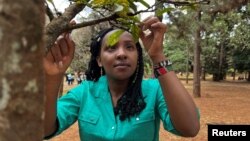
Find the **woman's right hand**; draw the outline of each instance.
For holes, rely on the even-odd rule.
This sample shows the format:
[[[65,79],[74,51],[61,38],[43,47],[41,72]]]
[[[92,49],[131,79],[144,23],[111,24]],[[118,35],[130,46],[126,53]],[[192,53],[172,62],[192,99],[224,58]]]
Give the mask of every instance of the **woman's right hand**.
[[[141,27],[140,38],[142,41],[145,48],[153,63],[158,63],[166,59],[164,54],[163,51],[164,34],[165,34],[167,27],[165,24],[160,21],[157,17],[151,16],[142,21],[142,22],[140,26]],[[142,31],[147,31],[148,29],[149,33],[150,34],[146,34]]]
[[[47,53],[43,59],[43,64],[44,70],[46,75],[53,76],[63,76],[65,72],[69,66],[74,56],[75,46],[74,42],[73,41],[70,36],[71,36],[70,33],[64,33],[58,37],[54,44],[51,48]]]

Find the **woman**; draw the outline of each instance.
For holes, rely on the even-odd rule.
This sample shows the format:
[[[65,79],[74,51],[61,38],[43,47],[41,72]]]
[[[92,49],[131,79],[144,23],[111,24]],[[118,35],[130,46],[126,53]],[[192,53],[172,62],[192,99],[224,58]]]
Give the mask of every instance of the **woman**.
[[[57,102],[57,96],[59,89],[60,83],[64,73],[72,60],[74,52],[74,44],[71,40],[68,34],[58,38],[54,46],[44,59],[44,65],[47,81],[45,90],[46,94],[45,119],[45,134],[47,138],[60,133],[78,120],[80,136],[81,140],[94,140],[92,141],[114,140],[127,141],[125,140],[146,141],[155,141],[159,140],[159,135],[160,121],[163,122],[164,129],[174,134],[186,137],[192,137],[196,136],[199,130],[199,114],[194,102],[184,87],[178,79],[172,70],[171,65],[163,53],[163,42],[166,25],[162,23],[155,17],[149,17],[143,21],[140,26],[143,31],[150,30],[149,34],[141,32],[140,37],[147,52],[153,62],[155,75],[157,79],[142,80],[143,74],[143,64],[142,51],[139,43],[135,43],[131,34],[127,32],[123,32],[119,37],[118,42],[114,45],[110,46],[108,41],[113,33],[117,31],[111,28],[101,32],[91,44],[91,59],[89,63],[89,67],[86,73],[87,80],[71,90]]]

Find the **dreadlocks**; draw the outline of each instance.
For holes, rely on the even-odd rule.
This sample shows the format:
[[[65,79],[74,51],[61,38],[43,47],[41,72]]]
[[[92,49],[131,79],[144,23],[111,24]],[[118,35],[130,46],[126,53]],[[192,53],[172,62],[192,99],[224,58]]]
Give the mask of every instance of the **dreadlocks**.
[[[127,89],[117,102],[117,106],[114,109],[114,111],[115,115],[119,115],[120,120],[122,121],[126,119],[127,118],[129,119],[130,117],[138,114],[145,108],[146,104],[144,100],[144,98],[142,94],[141,85],[143,77],[144,70],[143,63],[142,49],[139,43],[136,43],[136,46],[138,54],[138,59],[136,71],[134,73],[131,77],[129,81],[129,85]],[[108,29],[103,30],[93,39],[91,44],[90,47],[91,56],[87,71],[86,72],[87,80],[95,81],[95,82],[100,78],[101,74],[105,74],[105,72],[102,68],[98,66],[96,59],[99,55],[100,53],[102,40],[107,33],[115,29],[111,28],[108,28]]]

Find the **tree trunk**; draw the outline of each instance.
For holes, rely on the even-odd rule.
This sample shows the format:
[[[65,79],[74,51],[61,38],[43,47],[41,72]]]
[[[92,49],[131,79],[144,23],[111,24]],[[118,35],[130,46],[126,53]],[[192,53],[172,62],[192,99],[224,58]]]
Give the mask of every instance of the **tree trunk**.
[[[186,84],[188,84],[189,74],[189,55],[190,57],[189,52],[189,46],[187,46],[187,56],[186,69]]]
[[[44,81],[42,65],[42,61],[44,45],[42,40],[44,23],[44,1],[40,0],[0,0],[0,40],[1,44],[0,59],[0,122],[0,141],[39,141],[43,140],[43,114],[44,104],[43,85]]]
[[[219,68],[218,72],[218,76],[219,80],[223,80],[223,73],[224,75],[223,70],[223,66],[224,52],[224,43],[222,42],[220,46],[219,57],[219,64],[218,68]]]
[[[232,75],[233,79],[234,80],[235,80],[236,70],[234,67]]]
[[[219,81],[219,79],[218,75],[219,77],[218,73],[213,73],[213,75],[212,80],[215,81]]]
[[[204,67],[202,67],[201,72],[201,79],[205,81],[206,79],[206,72]]]
[[[250,81],[250,71],[248,71],[248,74],[247,81]]]
[[[201,44],[201,36],[200,34],[201,30],[201,26],[198,24],[200,24],[201,16],[201,10],[198,10],[197,13],[197,21],[198,25],[197,29],[195,33],[195,39],[194,56],[194,63],[193,78],[194,76],[193,81],[193,96],[196,97],[201,97],[200,92],[200,60]]]

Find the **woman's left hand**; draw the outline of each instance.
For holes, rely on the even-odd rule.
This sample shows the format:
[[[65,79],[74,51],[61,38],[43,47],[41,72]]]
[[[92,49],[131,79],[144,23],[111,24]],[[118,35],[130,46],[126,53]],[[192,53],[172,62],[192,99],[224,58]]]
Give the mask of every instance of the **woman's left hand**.
[[[140,37],[146,50],[147,51],[149,56],[151,57],[152,61],[157,63],[165,58],[163,51],[163,45],[164,35],[166,31],[167,27],[164,23],[162,23],[157,17],[153,17],[151,16],[142,21],[142,24],[140,25],[141,29]],[[148,34],[144,33],[144,31],[146,31],[148,30],[151,32]]]

